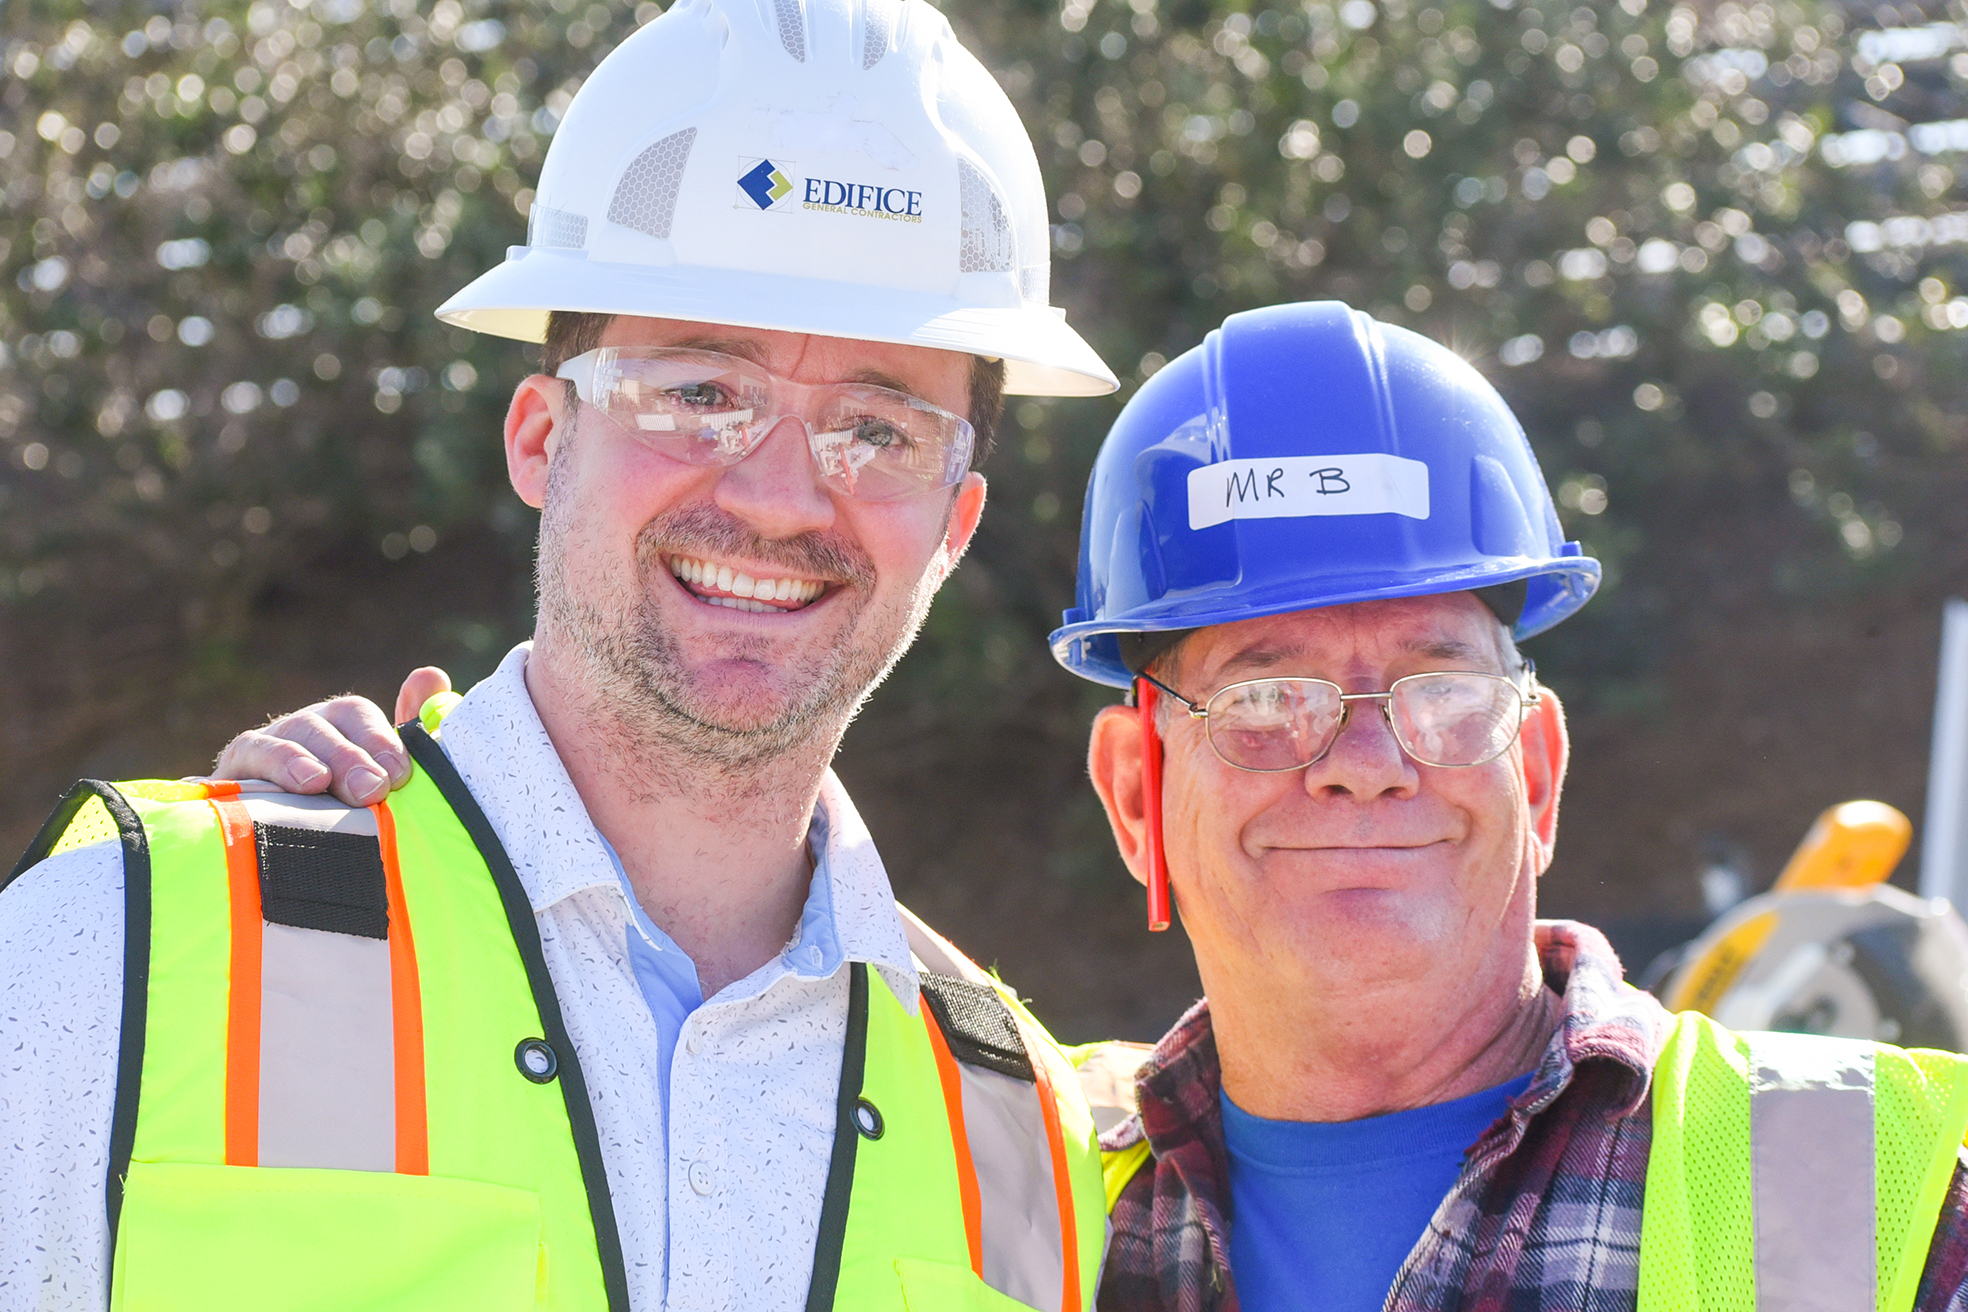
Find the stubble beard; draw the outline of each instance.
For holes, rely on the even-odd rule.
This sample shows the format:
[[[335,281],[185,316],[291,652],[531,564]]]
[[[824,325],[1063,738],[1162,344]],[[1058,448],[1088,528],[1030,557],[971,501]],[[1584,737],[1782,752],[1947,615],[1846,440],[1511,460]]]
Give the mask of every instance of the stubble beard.
[[[900,600],[873,608],[874,565],[858,545],[836,535],[810,534],[783,540],[764,539],[709,503],[688,505],[651,519],[636,537],[636,576],[626,581],[589,577],[576,584],[569,561],[583,551],[573,490],[572,433],[551,462],[541,521],[536,576],[539,604],[539,636],[573,658],[597,730],[614,737],[625,760],[649,760],[653,743],[697,772],[744,776],[774,758],[811,755],[825,762],[859,709],[911,644],[925,619],[936,588],[927,573]],[[652,594],[667,585],[667,556],[744,557],[780,567],[792,574],[844,581],[827,603],[849,611],[831,648],[777,657],[782,692],[769,707],[742,692],[721,695],[701,686],[690,670],[676,633],[665,624]],[[772,643],[755,638],[728,640],[721,657],[775,665]]]

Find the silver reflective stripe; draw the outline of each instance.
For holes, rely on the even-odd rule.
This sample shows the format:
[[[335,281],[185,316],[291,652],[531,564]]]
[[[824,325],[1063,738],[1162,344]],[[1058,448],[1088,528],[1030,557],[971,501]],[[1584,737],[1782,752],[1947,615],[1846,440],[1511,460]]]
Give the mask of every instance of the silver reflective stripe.
[[[611,200],[607,215],[610,221],[664,240],[669,239],[684,168],[698,129],[691,127],[665,137],[643,150],[626,169]]]
[[[1011,271],[1014,266],[1012,230],[1007,210],[989,179],[967,159],[959,156],[957,161],[960,187],[960,227],[959,272],[986,272]]]
[[[384,940],[269,923],[263,925],[260,1078],[259,1165],[270,1167],[312,1167],[389,1172],[396,1167],[393,1019],[389,946]]]
[[[536,202],[528,212],[528,246],[538,248],[580,249],[585,245],[587,221],[584,216],[568,211],[550,208]]]
[[[366,808],[350,808],[330,798],[281,794],[242,794],[238,799],[254,822],[260,825],[278,825],[377,837],[378,830],[374,814]]]
[[[396,1166],[393,1007],[388,941],[265,922],[262,940],[259,1159],[260,1166],[394,1171]],[[255,823],[373,836],[379,834],[373,813],[365,808],[348,808],[328,798],[250,793],[239,798]]]
[[[983,1280],[994,1289],[1041,1312],[1058,1312],[1063,1277],[1063,1251],[1050,1151],[1037,1087],[1032,1083],[965,1063],[959,1063],[965,1125],[980,1196]]]
[[[804,21],[799,0],[773,0],[782,45],[796,61],[805,62],[805,44]]]
[[[1759,1033],[1744,1036],[1749,1044],[1752,1198],[1755,1227],[1755,1272],[1758,1312],[1874,1312],[1876,1279],[1874,1181],[1873,1044],[1803,1035]]]
[[[864,7],[864,32],[862,66],[864,70],[872,68],[887,52],[894,15],[893,8],[895,0],[869,0]]]

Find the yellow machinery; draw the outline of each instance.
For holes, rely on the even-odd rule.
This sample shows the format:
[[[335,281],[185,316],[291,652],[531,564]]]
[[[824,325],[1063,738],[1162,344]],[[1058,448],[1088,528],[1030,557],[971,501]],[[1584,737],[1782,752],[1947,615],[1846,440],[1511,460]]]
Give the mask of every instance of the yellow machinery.
[[[1746,900],[1717,918],[1684,952],[1659,991],[1669,1009],[1703,1011],[1731,1028],[1786,1030],[1968,1051],[1968,926],[1944,899],[1922,899],[1885,883],[1911,842],[1912,825],[1900,811],[1882,802],[1853,800],[1828,809],[1818,818],[1770,891]]]

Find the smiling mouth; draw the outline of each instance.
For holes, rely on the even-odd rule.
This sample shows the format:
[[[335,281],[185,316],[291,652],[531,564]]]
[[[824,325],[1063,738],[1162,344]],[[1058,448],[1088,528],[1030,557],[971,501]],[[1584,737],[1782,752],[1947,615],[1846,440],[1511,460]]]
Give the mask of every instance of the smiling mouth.
[[[696,599],[711,605],[755,613],[783,613],[803,609],[822,596],[829,586],[824,581],[793,576],[765,577],[704,559],[673,555],[666,561],[670,572]]]

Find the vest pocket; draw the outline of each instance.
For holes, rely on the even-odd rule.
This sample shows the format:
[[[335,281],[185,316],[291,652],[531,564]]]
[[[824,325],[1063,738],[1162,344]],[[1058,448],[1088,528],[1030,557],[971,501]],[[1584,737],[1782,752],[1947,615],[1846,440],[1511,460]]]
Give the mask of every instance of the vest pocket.
[[[989,1286],[967,1266],[921,1259],[902,1258],[894,1264],[901,1282],[907,1312],[1038,1312],[1027,1304],[1012,1298]]]
[[[132,1162],[125,1190],[112,1273],[112,1312],[365,1312],[384,1309],[394,1312],[534,1312],[544,1306],[546,1263],[540,1200],[530,1191],[466,1180],[376,1172]]]

